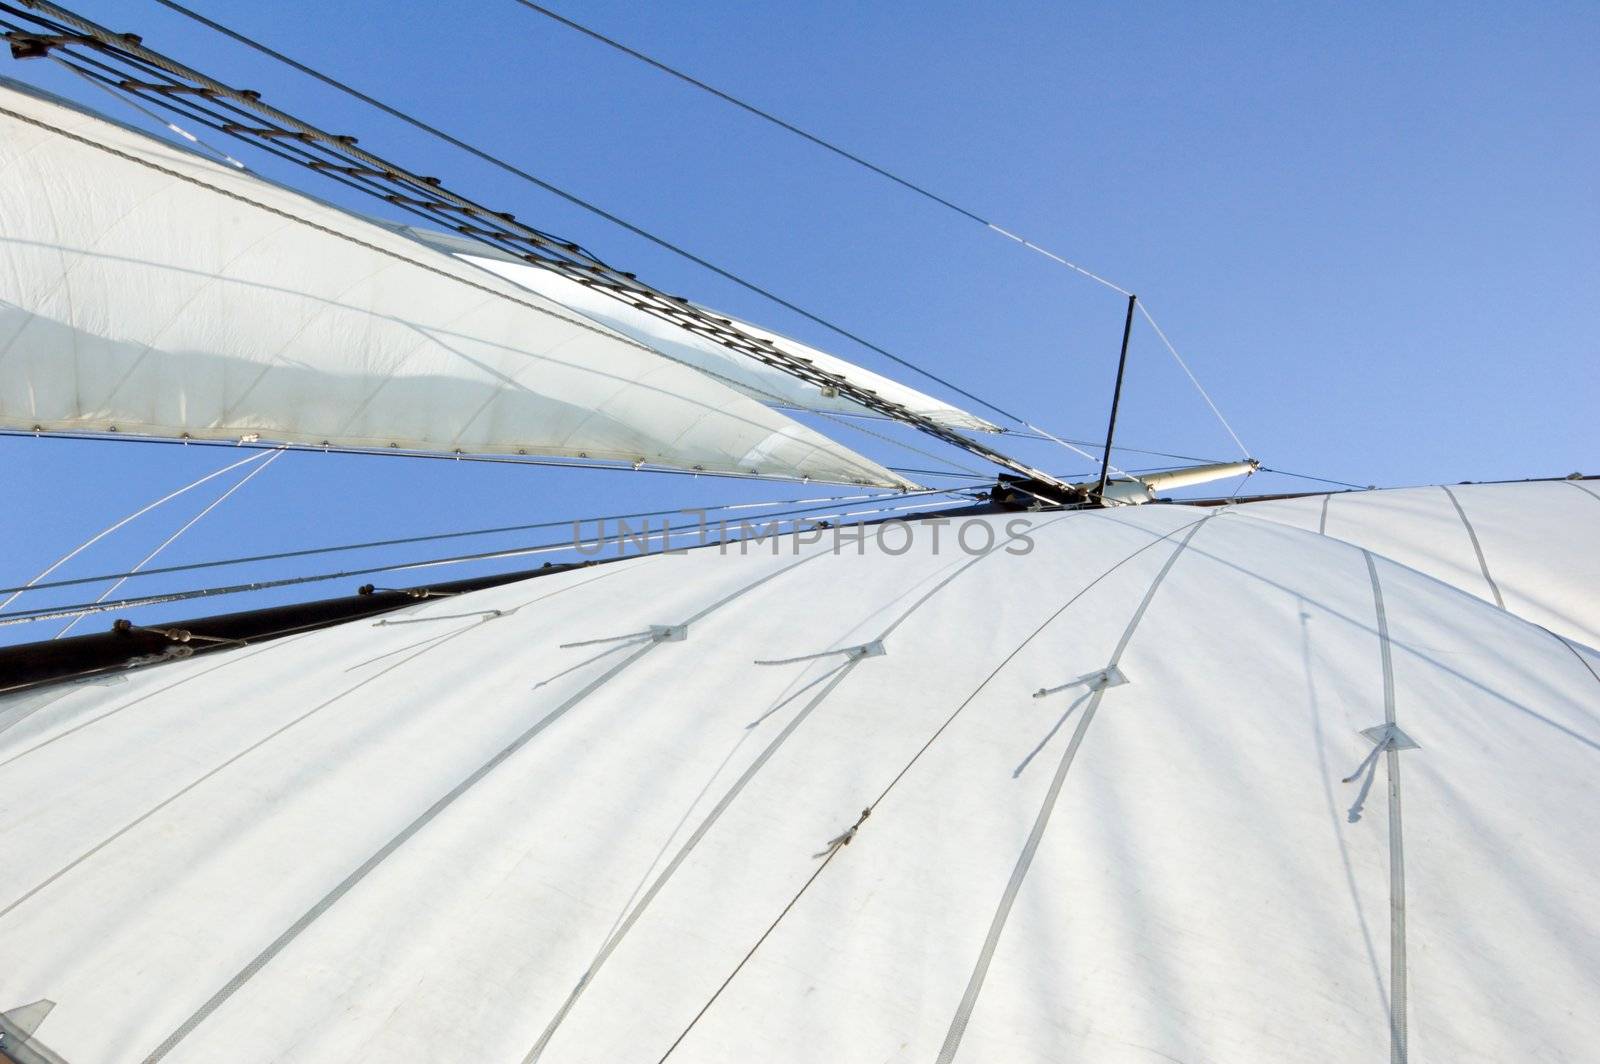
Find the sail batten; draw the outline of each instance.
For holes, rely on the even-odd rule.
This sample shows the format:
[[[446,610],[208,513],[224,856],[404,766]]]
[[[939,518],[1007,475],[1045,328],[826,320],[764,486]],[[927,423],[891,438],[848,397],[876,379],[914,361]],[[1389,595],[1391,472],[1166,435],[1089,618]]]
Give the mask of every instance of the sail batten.
[[[0,82],[0,426],[223,440],[245,437],[314,445],[601,459],[718,472],[897,487],[906,480],[687,364],[540,295],[422,246],[395,231],[8,82]]]

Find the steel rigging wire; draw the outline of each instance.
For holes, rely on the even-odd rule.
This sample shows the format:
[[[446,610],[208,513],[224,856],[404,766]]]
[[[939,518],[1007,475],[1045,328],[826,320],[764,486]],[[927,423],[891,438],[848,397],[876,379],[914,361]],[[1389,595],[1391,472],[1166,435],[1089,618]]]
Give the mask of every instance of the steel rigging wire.
[[[999,235],[1126,297],[1133,295],[1130,290],[944,197],[938,195],[921,185],[873,163],[827,140],[631,47],[530,0],[514,0],[521,6],[567,27],[757,117],[898,185]],[[1141,300],[1138,309],[1239,449],[1248,458],[1250,453],[1230,424]],[[156,0],[169,8],[180,9],[179,5],[166,0]]]
[[[707,514],[805,505],[812,510],[851,502],[877,502],[900,501],[921,496],[950,495],[969,498],[960,491],[949,487],[916,491],[724,504],[702,507],[688,507],[562,519],[516,525],[457,531],[291,550],[151,568],[137,568],[132,571],[46,581],[37,578],[22,586],[0,588],[0,594],[12,593],[4,605],[22,593],[111,581],[327,554],[561,527],[603,526],[606,522],[622,522],[697,513]],[[778,518],[781,514],[756,514],[757,519]]]
[[[0,613],[0,627],[173,602],[258,591],[388,572],[400,572],[472,562],[501,560],[577,549],[574,540],[570,540],[416,561],[158,594],[94,603],[81,603]],[[845,518],[863,518],[947,505],[941,500],[895,507],[873,507],[853,511],[817,513],[832,506],[814,506],[760,515],[767,522],[806,514],[805,522],[820,528],[820,522],[837,522]],[[650,535],[661,535],[664,540],[693,533],[706,535],[706,528],[698,523],[651,530]],[[942,494],[946,492],[934,490],[920,493],[906,493],[905,498],[920,494]],[[849,527],[859,527],[864,521],[849,521]],[[648,556],[662,551],[645,551],[636,556]],[[764,540],[768,534],[763,532],[756,540]],[[743,540],[721,540],[725,544]]]

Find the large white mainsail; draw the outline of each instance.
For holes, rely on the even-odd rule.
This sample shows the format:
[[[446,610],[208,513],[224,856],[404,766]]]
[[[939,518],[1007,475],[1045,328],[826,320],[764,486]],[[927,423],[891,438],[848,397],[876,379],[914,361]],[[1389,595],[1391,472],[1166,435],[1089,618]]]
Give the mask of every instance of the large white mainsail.
[[[434,451],[542,454],[902,487],[904,479],[689,366],[526,290],[346,212],[5,80],[0,82],[0,426],[221,439],[251,435],[285,442]]]
[[[471,262],[706,372],[733,387],[771,405],[818,412],[860,416],[882,416],[842,395],[828,393],[815,386],[583,284],[461,236],[408,226],[405,231],[422,242]],[[788,353],[807,359],[819,368],[873,392],[935,422],[957,430],[999,433],[1000,427],[969,412],[824,351],[719,312],[748,333],[767,340]]]
[[[1548,620],[1592,627],[1590,547],[1600,508],[1585,486],[1547,483],[1454,488],[1471,523],[1441,524],[1398,492],[1333,497],[1326,535],[1284,525],[1280,504],[1145,507],[1030,515],[1027,550],[1007,541],[1009,514],[973,518],[973,555],[925,525],[871,535],[864,551],[799,537],[744,553],[694,549],[670,565],[630,559],[411,605],[403,613],[0,698],[0,1013],[33,1017],[35,1038],[66,1061],[471,1061],[812,1064],[836,1060],[989,1062],[1592,1060],[1592,1002],[1600,997],[1592,898],[1600,845],[1593,791],[1600,656],[1519,616],[1518,602],[1557,603]],[[1526,531],[1479,541],[1507,610],[1338,536],[1355,506],[1389,507],[1399,535],[1473,553],[1471,528]],[[1387,720],[1409,745],[1376,747]]]

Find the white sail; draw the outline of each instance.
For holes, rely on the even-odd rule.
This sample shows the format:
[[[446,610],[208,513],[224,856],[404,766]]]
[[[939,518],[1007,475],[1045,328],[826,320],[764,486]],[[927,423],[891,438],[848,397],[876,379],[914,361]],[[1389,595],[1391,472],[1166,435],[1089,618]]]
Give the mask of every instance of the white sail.
[[[601,565],[424,603],[383,618],[0,699],[0,1013],[54,1001],[32,1037],[69,1061],[572,1061],[812,1064],[819,1061],[1013,1062],[1564,1061],[1593,1060],[1593,1004],[1600,996],[1593,886],[1600,871],[1600,821],[1593,798],[1600,656],[1494,604],[1334,537],[1358,505],[1387,505],[1403,539],[1471,551],[1469,532],[1408,506],[1408,492],[1334,498],[1326,535],[1282,524],[1283,506],[1158,506],[1029,515],[1031,552],[1006,537],[1012,514],[976,519],[966,535],[884,532],[885,552],[813,542]],[[1506,603],[1541,601],[1570,629],[1594,612],[1593,544],[1600,503],[1569,484],[1475,487],[1463,499]],[[1374,747],[1388,719],[1413,745]]]
[[[406,231],[419,240],[479,266],[712,375],[727,384],[770,405],[817,412],[858,416],[881,416],[843,396],[825,393],[818,387],[567,278],[457,235],[410,227]],[[717,311],[747,332],[770,341],[783,350],[945,426],[959,430],[995,433],[1002,431],[995,424],[924,393],[821,350]]]
[[[1562,482],[1543,481],[1448,485],[1339,493],[1247,504],[1240,511],[1337,538],[1374,551],[1511,612],[1535,624],[1592,647],[1600,647],[1600,553],[1594,549],[1600,517],[1600,481],[1570,479]]]
[[[168,437],[233,438],[252,434],[288,442],[420,450],[554,455],[889,486],[907,483],[886,469],[699,372],[528,290],[426,248],[392,230],[6,81],[0,84],[0,426],[49,430],[112,431]]]

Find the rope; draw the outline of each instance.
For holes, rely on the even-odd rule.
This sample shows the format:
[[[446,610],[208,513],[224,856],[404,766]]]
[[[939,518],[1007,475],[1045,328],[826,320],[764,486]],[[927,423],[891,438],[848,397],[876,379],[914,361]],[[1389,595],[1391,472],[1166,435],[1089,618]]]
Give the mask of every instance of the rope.
[[[1220,461],[1213,457],[1195,456],[1135,447],[1121,444],[1113,444],[1111,451],[1157,456],[1188,462],[1210,464]],[[1059,438],[1041,429],[1034,429],[1032,433],[1009,429],[1001,429],[1003,434],[1022,438],[1050,440],[1060,443],[1069,443],[1087,447],[1104,449],[1101,442],[1081,439]],[[1098,461],[1098,456],[1091,456],[1091,460]]]
[[[536,1064],[580,994],[665,885],[751,781],[794,733],[864,658],[852,658],[825,673],[827,680],[817,692],[787,723],[751,762],[696,827],[623,921],[603,945],[579,983],[549,1022],[537,1041],[524,1056],[521,1064]],[[666,1056],[677,1046],[675,1041]]]
[[[129,514],[88,539],[44,569],[21,587],[5,589],[11,593],[0,605],[1,611],[25,591],[38,585],[40,581],[89,547],[148,512],[218,476],[244,465],[261,459],[268,452],[261,452],[234,462],[220,469],[205,475]]]
[[[1600,494],[1599,494],[1575,480],[1567,479],[1562,481],[1569,484],[1576,489],[1600,501]]]
[[[1276,468],[1269,468],[1264,466],[1258,471],[1267,473],[1271,473],[1311,481],[1321,482],[1358,490],[1372,490],[1374,485],[1364,485],[1332,479],[1287,471]]]
[[[707,514],[744,509],[819,504],[826,506],[849,501],[887,501],[933,494],[953,494],[939,489],[928,489],[923,491],[880,495],[863,495],[735,504],[689,509],[681,508],[615,515],[596,516],[475,530],[433,534],[352,544],[303,549],[147,569],[138,568],[125,572],[46,582],[34,582],[20,587],[0,588],[0,593],[15,592],[12,597],[30,590],[40,590],[97,583],[108,580],[123,580],[137,576],[150,576],[356,550],[565,526],[602,525],[610,520],[618,522],[699,511]]]
[[[1196,390],[1237,446],[1244,457],[1250,457],[1251,453],[1235,431],[1151,314],[1144,302],[1138,304],[1141,314],[1154,330],[1166,348],[1191,382]]]
[[[692,86],[888,180],[926,199],[1079,273],[1125,297],[1133,293],[1071,261],[922,186],[752,104],[708,84],[680,70],[530,0],[514,0],[520,5]],[[178,8],[169,0],[157,0],[167,7]]]
[[[257,591],[387,572],[400,572],[477,561],[500,560],[574,549],[571,541],[476,553],[414,562],[284,578],[102,602],[0,614],[0,626],[4,626],[190,600]],[[903,507],[888,507],[813,516],[811,522],[902,511],[943,503],[929,503]],[[699,525],[668,527],[660,530],[664,538],[702,532]],[[822,507],[809,507],[766,515],[768,521],[799,514],[813,514]]]
[[[1560,635],[1552,630],[1541,625],[1540,627],[1557,640],[1573,654],[1595,680],[1600,684],[1600,675],[1573,643],[1565,637]]]
[[[135,565],[129,572],[121,576],[95,600],[96,605],[103,602],[130,578],[139,574],[140,570],[187,531],[280,457],[284,453],[280,450],[271,454],[266,460],[250,469],[246,474],[169,536]],[[71,619],[53,638],[61,639],[84,618],[82,614]]]
[[[1003,436],[1076,445],[1103,450],[1105,445],[1100,441],[1060,437],[1026,422],[1021,422],[1025,427],[1021,429],[996,426],[994,431]],[[1214,457],[1195,456],[1113,443],[1111,451],[1156,456],[1195,463],[1219,463],[1223,461]],[[834,417],[857,418],[880,421],[891,421],[881,415],[866,411],[840,411],[834,413]],[[787,401],[778,404],[784,409],[812,413],[809,409],[795,406]],[[928,472],[889,467],[897,472],[909,473]],[[1099,456],[1089,454],[1091,460],[1098,462]],[[936,470],[932,475],[939,475]]]
[[[560,644],[558,649],[569,649],[611,643],[640,640],[650,638],[654,635],[652,630],[647,629],[642,631],[628,633],[621,635],[591,639]]]
[[[870,642],[813,653],[778,659],[756,659],[753,664],[767,666],[775,666],[820,659],[842,654],[849,660],[874,656],[880,656],[886,652],[880,639]]]
[[[1095,456],[1066,440],[1058,437],[1030,423],[1025,423],[1029,429],[1073,452],[1091,461],[1097,461]],[[1108,469],[1122,476],[1131,476],[1129,474],[1109,462],[1109,456],[1105,459]]]

